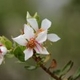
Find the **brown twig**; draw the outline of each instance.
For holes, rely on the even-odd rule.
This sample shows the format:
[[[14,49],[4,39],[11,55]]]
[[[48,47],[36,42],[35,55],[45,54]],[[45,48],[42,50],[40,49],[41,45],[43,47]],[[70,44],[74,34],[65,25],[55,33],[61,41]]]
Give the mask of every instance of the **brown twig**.
[[[56,80],[60,80],[62,79],[58,77],[54,74],[41,63],[39,64],[42,69],[52,77]],[[37,58],[34,52],[33,58],[37,63],[41,61],[41,59],[39,55]]]

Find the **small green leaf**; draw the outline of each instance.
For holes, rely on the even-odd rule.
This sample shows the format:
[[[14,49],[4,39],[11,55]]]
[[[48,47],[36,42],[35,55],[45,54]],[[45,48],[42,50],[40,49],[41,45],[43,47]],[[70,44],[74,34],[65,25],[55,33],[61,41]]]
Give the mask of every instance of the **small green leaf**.
[[[41,24],[40,19],[40,18],[38,14],[36,13],[38,12],[36,12],[33,17],[34,18],[37,20],[39,26],[41,25],[40,22]]]
[[[37,15],[37,11],[32,17],[28,11],[27,12],[26,19],[31,19],[32,18],[36,19],[39,25],[40,25],[40,18],[38,14]]]
[[[72,76],[70,76],[69,75],[68,80],[73,80]]]
[[[29,70],[33,70],[37,69],[38,66],[32,66],[28,65],[24,67]]]
[[[16,48],[14,51],[15,58],[16,56],[20,61],[25,62],[24,57],[23,49],[21,48],[24,48],[19,46],[17,47]]]
[[[67,72],[68,74],[68,71],[70,71],[73,65],[73,62],[71,61],[69,61],[63,68],[52,72],[59,77],[63,77]]]
[[[34,18],[38,19],[37,20],[38,22],[39,18],[39,15],[36,13],[38,12],[36,12],[33,17]]]
[[[62,70],[57,70],[53,71],[54,74],[59,75],[61,71]]]
[[[63,75],[64,75],[71,70],[72,66],[73,66],[73,62],[71,61],[70,61],[62,68],[64,69],[62,69],[60,74]]]
[[[12,42],[4,36],[1,36],[0,38],[0,42],[6,46],[8,48],[6,49],[11,49],[12,47]]]
[[[69,79],[70,80],[78,80],[76,79],[80,78],[80,68],[79,68],[74,75],[70,76]]]
[[[76,73],[75,73],[73,77],[74,79],[75,80],[79,78],[80,76],[80,68],[79,68]]]
[[[32,18],[32,17],[28,11],[27,12],[26,19]]]
[[[26,19],[35,18],[38,22],[39,18],[39,14],[38,16],[37,12],[33,15],[35,16],[31,16],[29,12],[27,11]]]

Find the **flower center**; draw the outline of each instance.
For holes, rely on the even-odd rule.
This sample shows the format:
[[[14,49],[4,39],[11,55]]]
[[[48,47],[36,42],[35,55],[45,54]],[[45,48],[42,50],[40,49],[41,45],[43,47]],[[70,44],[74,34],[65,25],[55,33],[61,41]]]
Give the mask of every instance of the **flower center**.
[[[27,47],[32,48],[34,48],[36,46],[35,41],[36,43],[35,38],[31,38],[28,43],[27,46]]]
[[[40,32],[44,31],[41,27],[40,30],[39,28],[35,34],[36,38]]]
[[[41,28],[36,32],[39,33],[43,31],[45,31]]]

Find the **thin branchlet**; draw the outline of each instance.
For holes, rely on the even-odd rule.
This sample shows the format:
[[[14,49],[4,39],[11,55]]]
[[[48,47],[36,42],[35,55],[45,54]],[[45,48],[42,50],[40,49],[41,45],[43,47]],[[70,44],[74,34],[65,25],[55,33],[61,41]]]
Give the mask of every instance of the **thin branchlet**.
[[[62,80],[62,79],[54,74],[47,68],[41,63],[39,64],[41,68],[53,78],[56,80]],[[37,57],[35,53],[35,51],[33,57],[33,58],[37,63],[41,61],[41,60],[40,56]]]

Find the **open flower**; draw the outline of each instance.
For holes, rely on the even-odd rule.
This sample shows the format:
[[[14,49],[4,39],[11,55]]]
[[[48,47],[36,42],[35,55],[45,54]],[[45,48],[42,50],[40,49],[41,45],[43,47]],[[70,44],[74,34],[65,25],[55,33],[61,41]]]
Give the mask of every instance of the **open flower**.
[[[37,35],[41,32],[46,31],[46,33],[51,26],[51,21],[47,19],[42,20],[41,27],[40,29],[39,29],[37,20],[34,18],[28,18],[27,21],[34,30],[35,30]],[[55,42],[59,40],[60,40],[60,36],[59,38],[58,35],[51,33],[52,34],[47,34],[47,39],[53,42]]]
[[[34,18],[30,18],[28,19],[27,20],[27,21],[36,32],[41,32],[45,30],[48,30],[49,29],[51,25],[51,21],[50,21],[47,19],[42,20],[41,27],[39,30],[38,25],[38,24],[36,19]]]
[[[7,48],[1,44],[0,45],[0,65],[1,65],[4,59],[4,56],[7,52]]]
[[[28,47],[23,51],[25,55],[25,60],[26,60],[33,56],[34,52],[33,54],[34,51],[39,54],[49,54],[45,47],[42,46],[44,45],[42,45],[45,40],[46,42],[47,36],[46,31],[45,31],[41,33],[37,36],[35,36],[34,30],[28,25],[25,24],[24,27],[24,34],[22,35],[17,36],[19,37],[12,38],[14,41],[23,46],[24,46]]]

